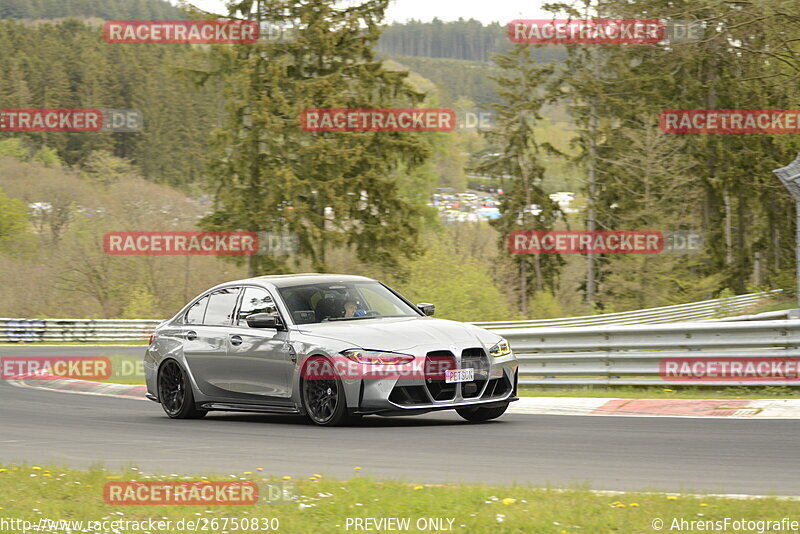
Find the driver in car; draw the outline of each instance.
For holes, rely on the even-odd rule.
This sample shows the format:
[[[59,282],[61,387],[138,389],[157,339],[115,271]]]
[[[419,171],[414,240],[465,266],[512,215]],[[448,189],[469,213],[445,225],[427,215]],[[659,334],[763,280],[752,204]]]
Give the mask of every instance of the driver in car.
[[[364,316],[366,315],[366,311],[359,308],[355,300],[349,299],[344,302],[344,318],[348,318]]]

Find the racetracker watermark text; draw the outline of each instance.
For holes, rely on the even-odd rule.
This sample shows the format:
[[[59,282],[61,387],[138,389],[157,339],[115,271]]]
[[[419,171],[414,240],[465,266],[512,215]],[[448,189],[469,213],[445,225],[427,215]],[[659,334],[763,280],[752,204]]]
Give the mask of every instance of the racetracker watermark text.
[[[331,108],[327,109],[315,108],[303,110],[300,117],[300,124],[302,129],[309,132],[432,132],[449,132],[457,128],[457,120],[455,111],[451,109],[427,109],[421,108],[411,109],[347,108]]]
[[[253,44],[259,40],[259,27],[256,21],[196,20],[194,21],[109,21],[104,24],[104,37],[107,42],[113,44]]]
[[[423,357],[397,354],[375,359],[356,357],[349,358],[341,355],[335,355],[325,359],[315,359],[307,363],[300,372],[303,380],[384,380],[388,379],[401,380],[427,380],[448,381],[452,373],[456,371],[456,363],[454,358],[450,356],[427,356]]]
[[[112,375],[112,367],[109,357],[77,357],[6,357],[0,358],[0,379],[5,380],[29,379],[34,380],[54,380],[64,378],[68,378],[88,380],[106,380]]]
[[[509,233],[508,246],[511,254],[650,254],[673,253],[693,253],[702,250],[704,241],[701,233],[685,231],[666,232],[646,230],[645,231],[547,231],[520,230]]]
[[[686,110],[663,110],[660,117],[660,127],[662,131],[669,133],[800,133],[800,109],[690,109]]]
[[[143,127],[144,120],[141,112],[134,109],[93,109],[63,108],[6,108],[0,110],[0,132],[15,133],[50,132],[73,133],[104,132],[139,132]]]
[[[236,505],[277,504],[294,502],[298,499],[293,482],[269,483],[257,483],[253,481],[217,481],[201,480],[199,481],[111,481],[104,484],[103,493],[105,503],[112,505]]]
[[[677,380],[717,380],[721,381],[730,380],[782,380],[793,381],[800,380],[800,358],[775,357],[766,356],[758,358],[750,357],[687,357],[665,358],[659,363],[659,374],[662,379]]]
[[[581,43],[588,44],[611,43],[653,43],[666,42],[673,43],[697,41],[702,38],[704,29],[702,23],[695,21],[673,20],[640,19],[530,19],[528,20],[514,20],[508,24],[508,34],[510,41],[518,43]]]
[[[211,232],[189,231],[166,232],[148,231],[134,231],[132,232],[108,232],[104,238],[104,249],[107,254],[114,255],[285,255],[297,252],[300,240],[296,234],[288,232]]]

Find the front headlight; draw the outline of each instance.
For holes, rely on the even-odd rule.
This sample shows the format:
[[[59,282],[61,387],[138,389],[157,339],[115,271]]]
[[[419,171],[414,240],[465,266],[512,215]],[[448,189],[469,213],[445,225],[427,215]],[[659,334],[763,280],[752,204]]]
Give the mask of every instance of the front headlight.
[[[511,349],[507,341],[503,339],[489,349],[489,354],[494,357],[501,357],[512,353]]]
[[[358,363],[372,365],[399,365],[409,363],[414,361],[414,356],[390,352],[368,350],[352,349],[343,351],[342,354],[349,359]]]

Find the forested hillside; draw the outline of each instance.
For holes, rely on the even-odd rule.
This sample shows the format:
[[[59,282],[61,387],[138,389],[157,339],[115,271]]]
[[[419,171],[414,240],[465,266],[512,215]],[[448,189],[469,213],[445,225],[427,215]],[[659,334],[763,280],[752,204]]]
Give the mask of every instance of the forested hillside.
[[[378,45],[378,51],[390,55],[456,59],[485,62],[491,59],[492,54],[508,51],[511,47],[505,24],[496,23],[485,25],[473,19],[444,22],[435,18],[432,22],[410,21],[403,23],[392,23],[385,28]],[[536,49],[533,55],[536,60],[543,63],[556,63],[566,59],[566,52],[562,46],[548,45]]]
[[[188,73],[198,61],[194,51],[187,45],[157,46],[142,45],[108,46],[97,29],[75,20],[35,26],[14,21],[0,21],[0,72],[0,107],[57,107],[136,108],[145,116],[145,127],[141,133],[94,133],[78,135],[67,133],[32,134],[0,133],[0,140],[12,137],[25,139],[36,147],[44,144],[56,150],[60,158],[69,165],[84,163],[92,152],[101,150],[133,162],[144,177],[156,182],[182,187],[197,180],[205,164],[205,138],[218,116],[216,91],[210,86],[198,86]]]
[[[441,100],[440,105],[447,106],[452,106],[459,97],[465,97],[477,104],[489,104],[497,101],[496,88],[494,83],[488,76],[498,71],[492,63],[463,60],[407,56],[385,56],[435,83],[438,89]]]
[[[174,20],[183,18],[182,12],[166,0],[0,0],[0,18],[9,19],[53,19],[70,17],[81,18],[101,18],[107,20]]]

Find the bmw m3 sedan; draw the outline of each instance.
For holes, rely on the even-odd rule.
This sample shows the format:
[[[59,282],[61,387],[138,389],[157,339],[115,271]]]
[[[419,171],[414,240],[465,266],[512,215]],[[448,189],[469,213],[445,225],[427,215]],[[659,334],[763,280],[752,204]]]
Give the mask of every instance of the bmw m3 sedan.
[[[519,365],[508,344],[502,337],[473,325],[433,318],[433,304],[415,305],[381,282],[357,275],[301,274],[259,277],[220,284],[195,298],[171,319],[157,326],[144,358],[148,398],[161,404],[168,417],[179,419],[202,417],[212,410],[292,414],[303,414],[316,425],[331,426],[349,424],[364,415],[411,415],[453,409],[467,421],[478,422],[498,418],[516,398]]]

